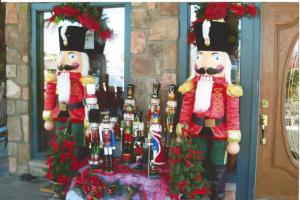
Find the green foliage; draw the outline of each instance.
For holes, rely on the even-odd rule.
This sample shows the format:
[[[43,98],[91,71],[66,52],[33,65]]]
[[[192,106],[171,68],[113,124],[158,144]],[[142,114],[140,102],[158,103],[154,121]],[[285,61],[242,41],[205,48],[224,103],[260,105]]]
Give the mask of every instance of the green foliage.
[[[51,181],[57,183],[57,187],[61,190],[63,189],[66,190],[73,176],[77,174],[77,170],[79,169],[79,163],[76,159],[74,155],[75,154],[74,149],[75,142],[73,136],[69,132],[69,123],[68,121],[66,127],[56,133],[52,135],[52,139],[49,143],[50,147],[49,153],[47,161],[47,170],[46,177]]]
[[[193,199],[202,199],[205,194],[207,193],[207,189],[205,187],[204,181],[202,178],[203,168],[200,162],[202,158],[201,153],[194,145],[192,145],[187,136],[183,136],[181,144],[177,144],[171,147],[170,152],[171,152],[170,157],[170,189],[173,194],[182,194],[186,197]]]

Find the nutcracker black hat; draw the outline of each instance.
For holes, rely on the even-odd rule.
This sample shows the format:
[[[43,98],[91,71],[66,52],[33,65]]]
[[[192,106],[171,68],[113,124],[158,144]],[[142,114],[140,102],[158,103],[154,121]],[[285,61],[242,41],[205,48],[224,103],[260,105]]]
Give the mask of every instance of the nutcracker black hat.
[[[100,118],[101,120],[100,114],[100,110],[98,109],[91,109],[88,114],[88,118],[90,123],[100,123]]]
[[[152,98],[154,98],[158,99],[159,97],[159,95],[160,83],[153,83],[153,89]]]
[[[128,84],[127,87],[127,98],[129,99],[133,99],[134,91],[134,85],[132,84]]]
[[[102,123],[110,123],[110,112],[106,111],[102,112],[101,113]]]
[[[74,26],[63,26],[59,27],[59,37],[60,51],[74,51],[85,52],[85,45],[86,33],[88,30],[88,29],[84,27]]]
[[[230,26],[228,23],[217,21],[211,21],[203,20],[205,21],[196,23],[194,28],[196,36],[196,40],[197,50],[200,51],[222,51],[227,52],[227,53],[231,51],[232,45],[230,42]]]

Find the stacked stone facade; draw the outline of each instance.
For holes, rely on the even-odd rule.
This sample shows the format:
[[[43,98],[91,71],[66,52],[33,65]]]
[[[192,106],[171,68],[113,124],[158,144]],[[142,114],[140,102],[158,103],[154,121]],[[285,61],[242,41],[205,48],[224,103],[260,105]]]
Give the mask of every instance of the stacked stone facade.
[[[139,109],[145,111],[149,102],[152,91],[152,84],[158,80],[161,84],[161,102],[162,108],[164,110],[167,96],[168,85],[173,83],[176,84],[176,68],[178,67],[177,60],[179,28],[179,4],[170,2],[166,3],[161,3],[149,2],[145,3],[141,2],[132,3],[132,8],[131,19],[132,23],[131,42],[131,80],[135,87],[136,101]]]
[[[132,3],[131,23],[131,81],[135,86],[136,101],[140,110],[144,111],[144,116],[152,91],[152,84],[158,80],[161,84],[161,103],[164,110],[167,97],[168,84],[176,84],[176,69],[178,65],[177,59],[178,51],[179,21],[179,3],[158,3],[150,2],[146,3],[140,2],[138,3]],[[31,67],[29,63],[30,41],[29,31],[32,25],[30,23],[30,4],[26,3],[6,3],[6,18],[5,22],[6,32],[6,70],[8,107],[7,105],[8,117],[9,141],[8,145],[9,161],[9,172],[13,174],[20,174],[29,172],[29,163],[32,158],[30,148],[31,144],[30,121],[30,106],[31,102],[30,91],[30,73]]]
[[[30,151],[30,142],[29,106],[30,102],[29,93],[29,79],[30,69],[28,61],[30,49],[29,40],[29,4],[23,3],[6,3],[6,15],[5,22],[6,26],[5,30],[6,58],[7,97],[8,127],[8,136],[9,172],[15,174],[20,174],[28,172],[31,152]]]

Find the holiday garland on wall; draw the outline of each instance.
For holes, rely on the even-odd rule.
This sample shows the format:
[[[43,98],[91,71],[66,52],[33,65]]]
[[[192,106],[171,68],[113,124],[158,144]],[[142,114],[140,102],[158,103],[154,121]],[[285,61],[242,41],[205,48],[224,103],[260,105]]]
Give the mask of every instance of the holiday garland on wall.
[[[52,16],[48,19],[49,23],[53,22],[57,24],[61,21],[64,20],[69,21],[74,23],[76,22],[80,23],[83,27],[87,28],[88,30],[96,32],[102,40],[104,40],[112,38],[113,34],[112,30],[110,30],[106,23],[107,19],[108,18],[100,16],[99,8],[95,6],[91,6],[87,3],[62,3],[64,4],[54,6],[51,12]]]
[[[170,184],[171,196],[170,194],[171,199],[176,200],[181,198],[194,199],[202,199],[208,192],[202,177],[203,169],[199,163],[202,158],[201,153],[194,145],[192,145],[187,135],[187,130],[183,128],[183,134],[181,138],[181,143],[175,146],[171,147],[170,152],[170,157],[169,161],[170,167]]]

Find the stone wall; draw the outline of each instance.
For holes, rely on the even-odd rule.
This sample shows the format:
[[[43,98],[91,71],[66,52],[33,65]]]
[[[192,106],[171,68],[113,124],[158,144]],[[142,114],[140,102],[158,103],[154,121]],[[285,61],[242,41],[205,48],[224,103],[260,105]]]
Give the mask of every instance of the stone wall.
[[[135,86],[135,98],[139,109],[145,111],[149,102],[152,91],[152,84],[158,80],[161,84],[161,102],[162,108],[164,110],[167,96],[168,85],[173,83],[176,84],[176,67],[178,67],[177,60],[177,55],[179,31],[179,3],[161,3],[149,2],[145,3],[141,2],[137,2],[132,4],[132,14],[131,51],[131,78],[132,82]]]
[[[29,85],[28,76],[30,72],[30,69],[28,61],[30,48],[29,41],[29,4],[23,3],[6,3],[6,17],[5,21],[6,27],[6,36],[5,40],[6,48],[6,64],[7,92],[8,102],[7,100],[8,123],[8,135],[9,141],[8,145],[9,163],[9,172],[15,174],[20,174],[28,172],[28,166],[30,158],[30,148],[29,109]]]

